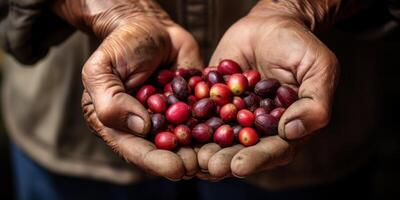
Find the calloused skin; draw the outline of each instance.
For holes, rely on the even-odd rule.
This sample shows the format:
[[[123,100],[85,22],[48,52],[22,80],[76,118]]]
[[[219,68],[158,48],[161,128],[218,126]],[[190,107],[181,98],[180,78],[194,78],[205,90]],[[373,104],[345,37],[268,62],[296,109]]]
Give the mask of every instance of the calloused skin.
[[[238,62],[244,70],[251,69],[257,69],[265,77],[278,79],[283,84],[289,86],[298,91],[299,99],[286,110],[279,122],[279,135],[261,138],[260,142],[253,146],[244,148],[241,144],[221,149],[217,144],[213,143],[206,144],[199,149],[198,154],[199,165],[201,170],[196,177],[207,180],[217,181],[229,176],[246,177],[255,173],[285,165],[292,161],[301,140],[327,125],[330,118],[332,100],[338,78],[339,70],[338,62],[334,54],[301,22],[291,17],[276,15],[268,15],[251,13],[230,27],[219,43],[212,57],[209,66],[216,66],[221,59],[232,59]]]

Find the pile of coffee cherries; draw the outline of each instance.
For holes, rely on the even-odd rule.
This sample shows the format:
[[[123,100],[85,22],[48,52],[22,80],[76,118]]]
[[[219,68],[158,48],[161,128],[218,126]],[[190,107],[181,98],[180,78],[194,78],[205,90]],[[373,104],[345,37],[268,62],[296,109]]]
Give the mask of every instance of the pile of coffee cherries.
[[[173,150],[179,146],[186,146],[196,143],[205,143],[213,141],[223,147],[231,146],[235,143],[240,143],[246,146],[251,146],[257,143],[260,137],[269,136],[276,134],[279,120],[286,108],[298,99],[297,92],[289,87],[281,85],[279,81],[271,78],[262,80],[259,72],[254,70],[242,71],[240,66],[233,60],[225,59],[220,62],[218,66],[208,67],[202,72],[196,69],[180,69],[173,71],[165,69],[158,71],[153,79],[157,83],[144,85],[136,92],[135,97],[146,107],[151,114],[152,126],[150,137],[159,149]]]

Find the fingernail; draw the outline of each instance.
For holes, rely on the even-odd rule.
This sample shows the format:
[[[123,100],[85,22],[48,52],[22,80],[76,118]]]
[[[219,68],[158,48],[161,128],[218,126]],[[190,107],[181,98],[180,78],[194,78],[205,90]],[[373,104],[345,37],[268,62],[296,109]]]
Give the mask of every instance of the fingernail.
[[[129,129],[136,133],[141,134],[143,133],[144,129],[144,122],[142,118],[136,115],[132,115],[128,118],[127,123],[127,125]]]
[[[182,179],[185,180],[189,180],[193,178],[195,176],[189,176],[185,175],[185,177],[184,175]]]
[[[285,137],[288,139],[296,139],[300,138],[306,134],[306,131],[304,125],[301,120],[297,119],[290,122],[285,125]]]
[[[233,176],[240,179],[244,179],[245,177],[244,176],[240,176],[234,173],[232,173]]]
[[[166,177],[166,179],[171,180],[169,181],[176,182],[182,180],[180,179],[175,179]]]

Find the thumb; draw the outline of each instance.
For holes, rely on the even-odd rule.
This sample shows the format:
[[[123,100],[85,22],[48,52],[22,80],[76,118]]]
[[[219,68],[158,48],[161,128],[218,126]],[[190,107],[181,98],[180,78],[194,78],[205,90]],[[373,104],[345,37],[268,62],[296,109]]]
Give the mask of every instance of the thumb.
[[[337,60],[334,54],[329,52],[324,55],[320,55],[314,63],[309,67],[307,69],[302,78],[298,78],[300,85],[298,92],[299,99],[290,106],[288,108],[283,115],[279,123],[279,133],[281,137],[291,140],[292,139],[299,139],[320,129],[326,126],[330,119],[332,99],[337,82],[339,68]],[[301,71],[299,68],[297,71]]]
[[[147,111],[138,100],[126,93],[124,85],[112,66],[108,57],[101,51],[96,51],[85,64],[82,71],[82,77],[84,85],[90,96],[92,98],[95,111],[99,119],[105,126],[132,133],[139,136],[144,136],[149,132],[151,124],[150,117]],[[134,74],[129,77],[129,85],[133,85],[140,84],[149,77],[152,71],[142,71]]]

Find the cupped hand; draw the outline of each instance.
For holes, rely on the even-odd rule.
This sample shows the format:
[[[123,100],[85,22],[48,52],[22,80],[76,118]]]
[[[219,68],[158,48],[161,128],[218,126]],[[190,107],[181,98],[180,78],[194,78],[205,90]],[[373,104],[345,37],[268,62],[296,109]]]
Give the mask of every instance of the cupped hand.
[[[154,144],[144,138],[151,128],[151,121],[148,112],[138,100],[131,96],[128,92],[144,83],[157,68],[168,66],[175,68],[190,67],[199,67],[203,66],[198,46],[194,39],[189,33],[169,19],[159,6],[151,1],[132,1],[114,0],[107,3],[102,3],[86,1],[86,15],[92,17],[84,19],[86,24],[90,24],[90,31],[102,42],[86,62],[82,71],[82,77],[85,91],[81,100],[85,118],[90,128],[101,138],[117,153],[129,162],[138,167],[153,174],[175,180],[194,176],[198,169],[197,157],[193,148],[183,147],[174,152],[157,149]],[[71,14],[70,21],[77,22],[78,27],[82,25]],[[64,10],[71,10],[75,7],[66,5]]]
[[[278,127],[279,135],[262,138],[256,145],[245,148],[240,144],[221,149],[216,143],[209,143],[200,148],[198,155],[199,165],[202,172],[198,173],[199,178],[211,180],[218,180],[228,176],[245,177],[258,172],[287,164],[292,160],[298,147],[299,142],[307,136],[326,126],[330,118],[332,98],[337,83],[339,67],[335,56],[302,22],[291,17],[275,15],[258,15],[250,13],[235,24],[226,32],[217,47],[210,62],[210,66],[218,65],[220,59],[231,59],[237,61],[241,66],[243,70],[256,69],[265,77],[278,79],[284,85],[291,87],[297,91],[299,99],[288,108],[281,118]]]

